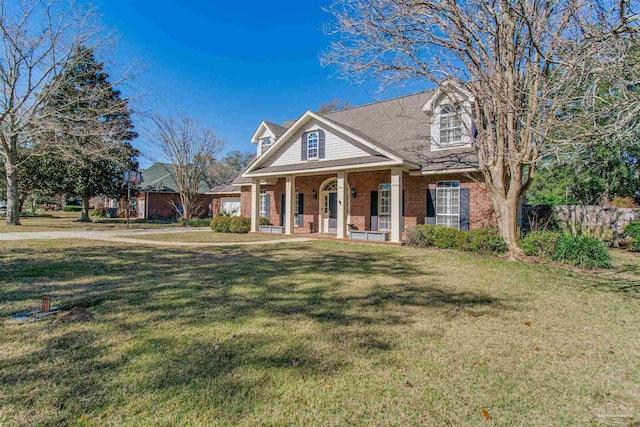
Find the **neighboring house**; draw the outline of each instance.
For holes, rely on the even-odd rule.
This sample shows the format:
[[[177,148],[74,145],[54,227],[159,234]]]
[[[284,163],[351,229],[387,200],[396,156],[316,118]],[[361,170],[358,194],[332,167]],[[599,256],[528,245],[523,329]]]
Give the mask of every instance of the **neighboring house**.
[[[241,216],[241,192],[240,187],[235,186],[234,187],[230,181],[229,183],[215,187],[207,193],[212,195],[212,212],[214,216],[224,213],[225,214],[229,214],[233,216]]]
[[[308,111],[296,120],[279,125],[265,121],[260,124],[251,141],[258,145],[258,156],[232,184],[240,190],[242,216],[252,217],[252,232],[259,232],[259,218],[264,217],[286,234],[313,232],[332,234],[340,238],[371,238],[398,242],[403,240],[405,227],[426,223],[466,229],[494,224],[493,204],[478,167],[477,157],[469,135],[474,129],[472,121],[465,111],[469,111],[472,99],[470,95],[451,86],[447,94],[438,89],[324,114]],[[366,236],[362,231],[374,231]]]
[[[172,164],[155,163],[150,167],[140,171],[142,174],[142,180],[139,194],[131,199],[131,214],[137,218],[152,219],[174,218],[179,216],[180,197],[173,170]],[[200,208],[198,216],[203,217],[208,216],[209,208],[211,201],[211,196],[207,194],[208,188],[207,183],[201,182],[199,189],[198,201]],[[120,207],[124,210],[124,204]]]

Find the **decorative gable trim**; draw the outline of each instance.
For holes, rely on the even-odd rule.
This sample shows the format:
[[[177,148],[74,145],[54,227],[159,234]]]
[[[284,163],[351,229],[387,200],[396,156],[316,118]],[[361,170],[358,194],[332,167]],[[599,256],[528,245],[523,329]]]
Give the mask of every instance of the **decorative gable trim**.
[[[476,100],[472,93],[467,90],[455,80],[450,78],[445,80],[440,84],[439,84],[437,89],[433,91],[431,95],[423,106],[422,111],[432,118],[438,105],[442,103],[442,101],[446,100],[450,102],[466,102],[470,104]]]

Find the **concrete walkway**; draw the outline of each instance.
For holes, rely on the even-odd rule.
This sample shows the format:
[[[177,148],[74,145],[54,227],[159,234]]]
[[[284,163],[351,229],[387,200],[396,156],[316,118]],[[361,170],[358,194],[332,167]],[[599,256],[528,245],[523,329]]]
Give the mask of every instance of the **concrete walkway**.
[[[29,240],[45,240],[68,239],[103,239],[107,237],[129,236],[140,235],[157,235],[173,233],[198,232],[210,232],[211,230],[207,227],[182,228],[174,227],[168,227],[166,228],[140,229],[120,230],[73,231],[75,230],[61,231],[35,232],[16,232],[0,233],[0,241]]]
[[[149,245],[157,245],[167,247],[171,246],[174,247],[196,246],[201,247],[216,247],[233,246],[256,245],[268,245],[284,243],[290,243],[305,242],[315,240],[310,238],[284,238],[272,240],[260,241],[230,242],[213,242],[209,243],[205,242],[181,242],[159,241],[126,238],[124,237],[104,237],[102,238],[95,238],[92,240],[100,240],[112,242],[131,243]]]
[[[304,242],[314,240],[311,238],[284,238],[262,241],[230,242],[175,242],[148,240],[129,238],[133,236],[156,235],[180,233],[201,232],[211,232],[209,228],[182,228],[172,227],[170,228],[115,230],[93,231],[70,231],[31,232],[0,233],[0,241],[37,240],[78,239],[139,244],[163,246],[168,247],[193,246],[206,247],[227,246],[250,245],[267,245],[272,244]]]

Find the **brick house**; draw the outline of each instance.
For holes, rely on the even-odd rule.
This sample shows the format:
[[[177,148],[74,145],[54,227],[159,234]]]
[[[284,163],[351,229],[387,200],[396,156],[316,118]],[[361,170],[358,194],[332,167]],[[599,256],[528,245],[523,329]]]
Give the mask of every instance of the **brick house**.
[[[132,216],[143,219],[158,219],[175,218],[179,216],[180,200],[180,196],[171,164],[155,163],[147,169],[141,170],[142,176],[142,181],[140,185],[140,192],[136,197],[132,198],[131,205]],[[208,192],[208,187],[206,183],[202,182],[199,188],[199,192],[197,201],[199,208],[198,217],[207,217],[209,213],[209,208],[211,201],[211,196]],[[120,210],[124,210],[124,205],[122,205]]]
[[[478,166],[477,156],[471,142],[474,125],[466,111],[470,110],[472,96],[453,85],[445,92],[438,89],[323,114],[307,111],[296,120],[279,125],[263,120],[250,141],[257,145],[258,155],[233,183],[240,196],[241,214],[252,218],[252,231],[282,232],[286,234],[314,232],[332,234],[340,238],[348,238],[402,241],[406,227],[427,223],[470,229],[494,224],[493,205]],[[260,229],[259,218],[265,216],[274,227]]]
[[[242,214],[241,205],[241,192],[240,187],[232,185],[232,183],[225,184],[215,187],[208,192],[212,195],[212,211],[214,216],[223,213],[233,216],[239,216]]]

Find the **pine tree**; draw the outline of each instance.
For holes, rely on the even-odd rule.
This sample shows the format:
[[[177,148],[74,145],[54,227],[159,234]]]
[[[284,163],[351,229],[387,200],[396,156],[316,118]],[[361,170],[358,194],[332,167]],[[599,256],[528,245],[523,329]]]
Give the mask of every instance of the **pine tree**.
[[[45,114],[48,109],[55,112],[56,131],[48,133],[43,145],[48,145],[52,154],[60,153],[60,167],[64,169],[64,174],[55,174],[57,191],[78,195],[83,200],[82,221],[89,221],[89,199],[95,196],[122,197],[127,188],[122,182],[123,170],[128,169],[135,170],[138,166],[136,158],[139,153],[130,143],[139,135],[134,130],[127,99],[123,99],[120,92],[112,87],[109,81],[109,76],[104,70],[104,64],[96,60],[92,49],[81,47],[76,51],[73,59],[53,83],[57,86],[55,91],[46,102]]]

